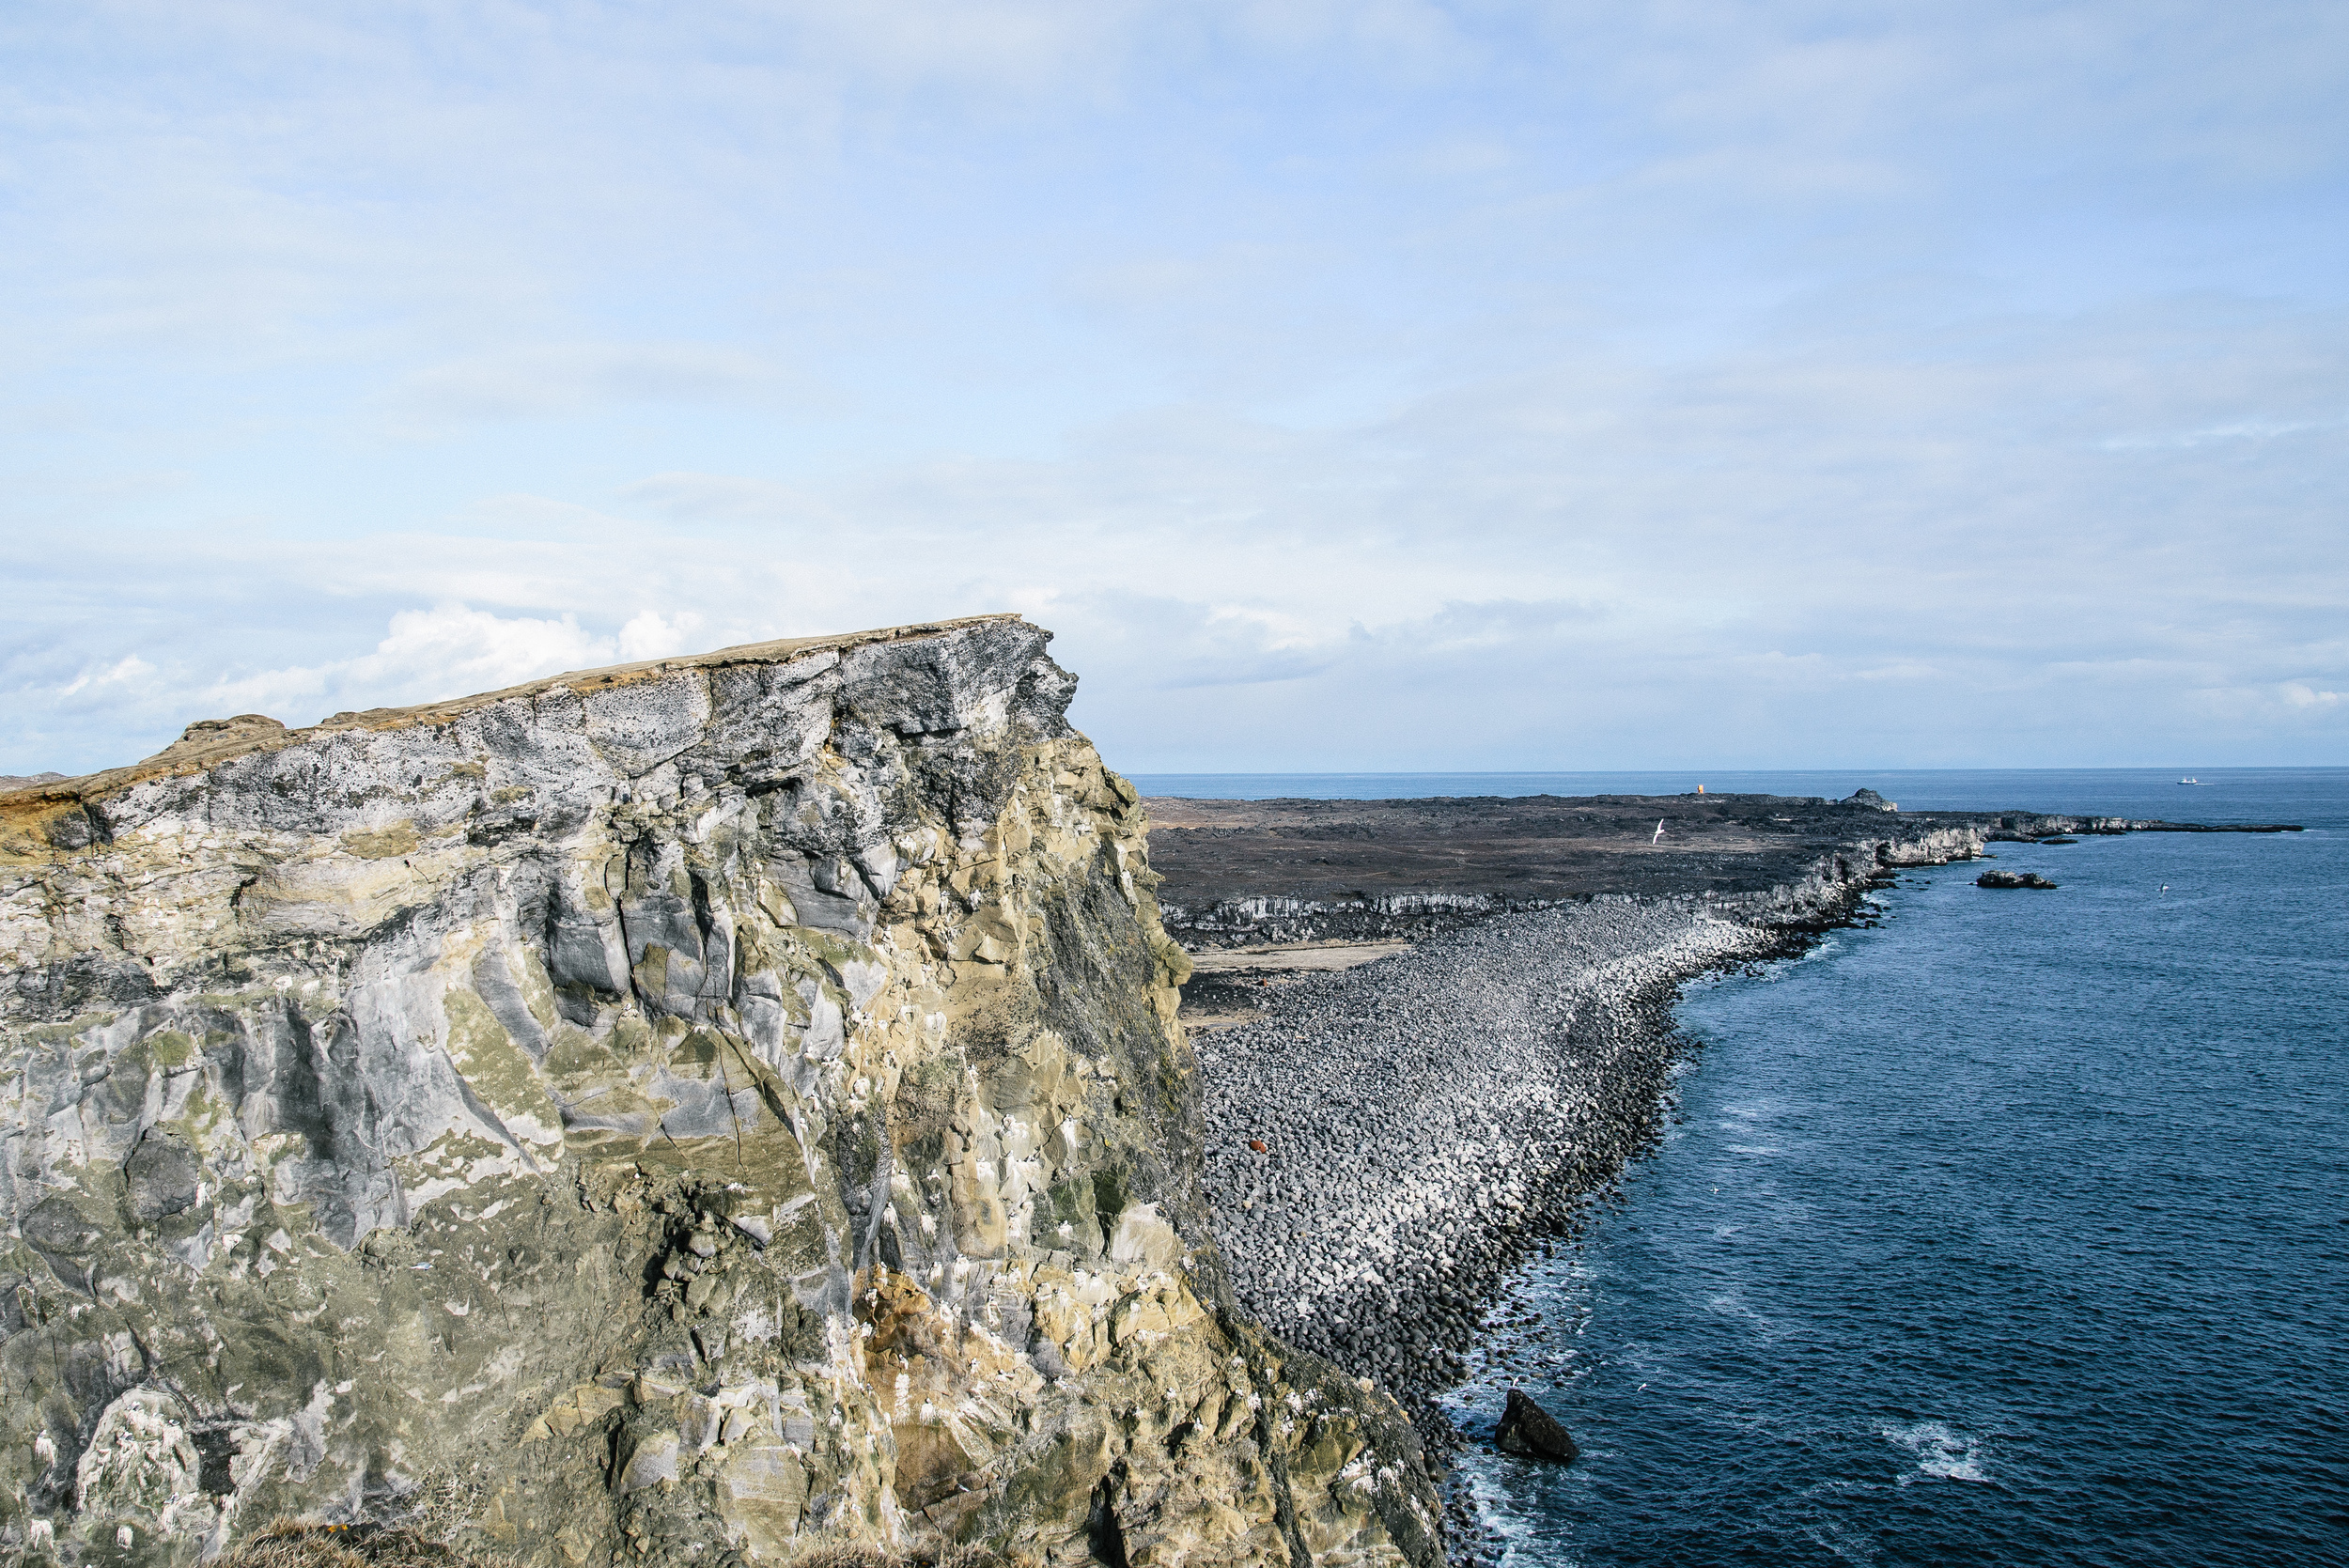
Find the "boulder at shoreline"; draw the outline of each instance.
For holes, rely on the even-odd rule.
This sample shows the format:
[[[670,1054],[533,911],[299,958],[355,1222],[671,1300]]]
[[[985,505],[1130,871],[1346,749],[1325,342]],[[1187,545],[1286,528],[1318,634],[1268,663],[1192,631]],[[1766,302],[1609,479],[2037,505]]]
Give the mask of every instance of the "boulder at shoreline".
[[[1495,1436],[1495,1446],[1502,1452],[1523,1457],[1547,1459],[1569,1465],[1579,1456],[1579,1448],[1564,1427],[1521,1390],[1512,1389]]]

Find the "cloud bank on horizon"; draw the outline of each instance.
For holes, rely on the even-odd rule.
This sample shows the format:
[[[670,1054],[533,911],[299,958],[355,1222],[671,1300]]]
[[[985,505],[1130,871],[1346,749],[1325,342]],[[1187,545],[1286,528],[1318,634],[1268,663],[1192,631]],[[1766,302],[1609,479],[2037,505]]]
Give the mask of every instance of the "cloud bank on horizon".
[[[194,719],[260,710],[295,723],[633,658],[1007,608],[1048,625],[1082,682],[1076,719],[1128,770],[2349,763],[2349,9],[2324,4],[1424,3],[1421,0],[1027,0],[401,5],[334,13],[276,0],[198,7],[26,0],[3,19],[0,428],[10,612],[0,638],[0,773],[98,768],[152,752]]]

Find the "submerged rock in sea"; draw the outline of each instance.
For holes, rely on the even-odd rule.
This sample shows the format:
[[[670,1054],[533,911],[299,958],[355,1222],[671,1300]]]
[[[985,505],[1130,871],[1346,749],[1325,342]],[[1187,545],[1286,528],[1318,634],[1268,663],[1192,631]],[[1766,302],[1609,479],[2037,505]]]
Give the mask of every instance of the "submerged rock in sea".
[[[0,794],[0,1559],[179,1567],[231,1550],[277,1517],[431,1529],[449,1545],[534,1568],[685,1567],[957,1540],[1022,1568],[1081,1562],[1105,1540],[1134,1562],[1441,1564],[1440,1506],[1416,1436],[1393,1400],[1268,1337],[1236,1308],[1201,1195],[1193,1063],[1174,1017],[1188,960],[1160,927],[1137,795],[1065,721],[1074,684],[1019,617],[998,616],[624,666],[418,708],[345,714],[296,732],[257,715],[201,724],[146,764]]]
[[[1579,1448],[1565,1428],[1523,1391],[1513,1389],[1508,1393],[1505,1409],[1495,1434],[1495,1446],[1505,1453],[1571,1464],[1579,1455]]]
[[[1984,872],[1976,878],[1976,886],[1987,889],[2019,889],[2054,890],[2060,885],[2036,873],[2029,872],[2016,873],[1993,870]]]

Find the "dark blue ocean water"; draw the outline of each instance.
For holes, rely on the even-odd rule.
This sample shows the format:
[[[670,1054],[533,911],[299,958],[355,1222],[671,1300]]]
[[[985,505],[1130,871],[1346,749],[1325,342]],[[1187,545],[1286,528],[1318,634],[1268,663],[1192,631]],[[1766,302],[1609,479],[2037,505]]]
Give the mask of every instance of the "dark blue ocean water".
[[[1537,1268],[1489,1344],[1489,1363],[1455,1404],[1464,1425],[1485,1434],[1514,1380],[1564,1419],[1587,1452],[1564,1472],[1478,1451],[1463,1466],[1513,1564],[2349,1564],[2349,770],[2203,771],[2210,787],[2111,773],[1911,775],[1875,786],[1913,805],[2017,805],[2197,820],[2301,821],[2312,831],[2294,835],[2139,835],[2058,846],[1999,846],[2000,865],[2047,874],[2057,893],[1989,893],[1962,866],[1917,874],[1883,896],[1885,926],[1838,934],[1808,958],[1691,990],[1681,1021],[1704,1046],[1680,1074],[1675,1122],[1578,1248]]]
[[[2312,831],[2294,835],[2140,835],[2060,846],[2000,846],[2000,865],[2047,874],[2057,893],[1979,891],[1968,866],[1919,873],[1884,895],[1885,925],[1837,934],[1808,958],[1692,990],[1680,1016],[1703,1047],[1679,1075],[1675,1123],[1577,1248],[1536,1268],[1497,1317],[1486,1366],[1454,1405],[1464,1426],[1486,1436],[1513,1381],[1562,1416],[1586,1451],[1563,1472],[1477,1450],[1462,1465],[1513,1565],[2046,1564],[2349,1564],[2349,769],[2199,769],[2203,788],[2155,770],[1793,774],[1145,778],[1145,792],[1237,797],[1763,790],[1839,797],[1864,784],[1910,807],[2016,807],[2211,821],[2299,821]]]

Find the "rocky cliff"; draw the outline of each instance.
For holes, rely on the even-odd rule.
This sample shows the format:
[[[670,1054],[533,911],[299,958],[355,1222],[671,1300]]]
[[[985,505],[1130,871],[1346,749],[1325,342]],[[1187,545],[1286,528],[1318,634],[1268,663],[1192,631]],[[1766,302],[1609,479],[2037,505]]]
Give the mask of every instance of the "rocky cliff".
[[[295,733],[257,717],[202,724],[147,764],[0,795],[0,1545],[32,1560],[177,1564],[211,1555],[279,1516],[418,1520],[459,1545],[537,1565],[789,1560],[816,1545],[956,1539],[1017,1563],[1439,1563],[1437,1501],[1412,1432],[1389,1398],[1268,1339],[1237,1310],[1200,1202],[1194,1070],[1174,1015],[1186,960],[1159,926],[1137,799],[1063,717],[1074,686],[1031,625],[995,617],[630,665],[423,708],[347,714]]]

